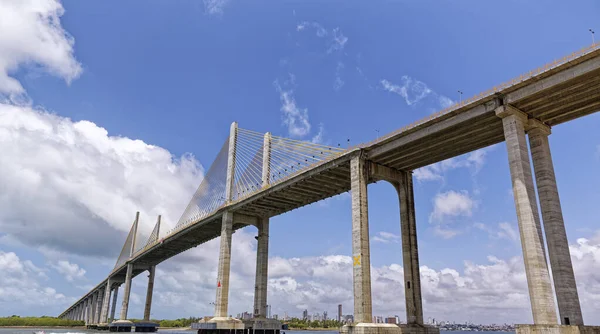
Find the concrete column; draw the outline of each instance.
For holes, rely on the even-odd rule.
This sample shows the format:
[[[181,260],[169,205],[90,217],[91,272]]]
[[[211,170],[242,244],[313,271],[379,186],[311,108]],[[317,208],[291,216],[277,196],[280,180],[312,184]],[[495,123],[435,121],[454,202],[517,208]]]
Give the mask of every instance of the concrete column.
[[[229,281],[230,270],[231,252],[232,229],[233,221],[233,212],[224,212],[222,219],[222,228],[220,240],[220,246],[217,285],[217,288],[215,306],[215,317],[227,317],[228,303]]]
[[[101,314],[103,307],[104,294],[104,290],[99,290],[98,295],[97,301],[97,305],[94,317],[95,317],[95,323],[99,324],[100,322],[101,324]]]
[[[365,160],[361,157],[357,157],[352,158],[350,165],[351,167],[351,195],[352,217],[352,240],[353,262],[353,280],[354,302],[354,319],[356,323],[372,323],[372,308],[371,285],[369,232],[368,219],[367,184],[368,176],[365,166]]]
[[[132,275],[133,265],[130,263],[128,263],[127,268],[125,283],[124,293],[123,298],[121,311],[120,316],[120,320],[127,320],[127,316],[129,300],[131,288]]]
[[[502,118],[509,162],[512,185],[518,220],[526,274],[532,309],[534,324],[557,324],[557,320],[553,292],[546,260],[544,243],[537,205],[525,133],[525,126],[527,122],[527,115],[509,106],[501,106],[496,111],[496,115]]]
[[[109,303],[110,303],[110,293],[111,281],[110,276],[107,280],[107,283],[104,292],[101,311],[100,316],[99,323],[107,323]]]
[[[151,266],[149,269],[148,282],[146,300],[144,312],[144,318],[145,322],[150,320],[151,306],[152,302],[153,290],[155,274],[155,266]]]
[[[111,303],[110,303],[112,295],[112,288],[110,289],[109,290],[107,302],[108,306],[107,308],[106,317],[104,318],[103,319],[104,322],[108,324],[109,322],[110,324],[109,317],[111,310]]]
[[[269,218],[262,218],[258,220],[258,232],[257,255],[254,302],[254,318],[265,318],[268,316],[266,308],[267,308],[267,296],[268,274],[268,255],[269,233]]]
[[[538,121],[529,120],[529,129],[528,133],[538,192],[549,256],[561,323],[565,325],[584,325],[583,321],[577,289],[569,250],[569,246],[564,223],[548,138],[550,128]]]
[[[270,171],[271,149],[271,133],[267,133],[264,135],[263,146],[263,157],[262,172],[262,176],[263,186],[266,186],[270,184]]]
[[[420,273],[417,238],[412,172],[402,172],[400,182],[396,185],[400,203],[400,218],[403,260],[406,310],[407,325],[423,325],[423,314],[421,290]]]
[[[96,310],[97,296],[98,292],[97,291],[93,294],[91,302],[91,307],[90,311],[89,320],[90,324],[95,324],[95,322],[94,315]]]
[[[111,322],[114,321],[115,317],[115,313],[117,300],[118,296],[119,285],[116,285],[114,289],[113,299],[112,302],[112,306],[110,314],[110,320]]]
[[[82,315],[83,307],[82,303],[77,306],[77,312],[76,319],[77,321],[81,321],[82,319]]]

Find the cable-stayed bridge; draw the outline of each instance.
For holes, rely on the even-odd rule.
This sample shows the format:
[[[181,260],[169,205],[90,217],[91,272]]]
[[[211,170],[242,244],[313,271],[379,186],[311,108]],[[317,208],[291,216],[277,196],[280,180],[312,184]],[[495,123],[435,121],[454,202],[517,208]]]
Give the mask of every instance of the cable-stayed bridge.
[[[343,331],[361,333],[407,332],[436,333],[435,329],[424,325],[421,295],[412,177],[412,170],[497,143],[506,141],[534,323],[521,326],[517,332],[526,333],[544,330],[559,333],[577,330],[588,333],[600,333],[599,327],[584,326],[571,262],[548,140],[552,127],[600,110],[600,44],[595,44],[544,66],[368,143],[345,149],[258,133],[232,124],[229,135],[173,230],[160,238],[160,216],[148,240],[136,240],[138,222],[136,218],[114,268],[106,278],[59,316],[84,320],[89,324],[107,327],[115,312],[118,287],[125,284],[119,321],[126,324],[131,278],[149,270],[149,285],[144,319],[149,320],[155,266],[179,253],[220,236],[220,253],[216,291],[215,316],[203,329],[216,332],[251,328],[277,332],[277,323],[265,318],[267,282],[269,218],[344,192],[352,191],[352,208],[354,303],[354,323],[345,327]],[[407,325],[387,327],[372,323],[369,237],[367,211],[367,185],[378,180],[388,181],[397,188],[400,207]],[[253,322],[244,324],[227,316],[231,246],[231,233],[248,225],[258,227],[257,271]],[[540,199],[541,220],[538,213],[537,195]],[[532,177],[536,177],[537,193]],[[551,279],[548,259],[553,274]]]

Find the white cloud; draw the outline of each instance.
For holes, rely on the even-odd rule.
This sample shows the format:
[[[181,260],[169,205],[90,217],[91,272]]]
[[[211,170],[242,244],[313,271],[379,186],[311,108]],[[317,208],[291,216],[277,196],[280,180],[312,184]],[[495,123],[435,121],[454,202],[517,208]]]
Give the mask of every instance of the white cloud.
[[[79,254],[114,257],[120,248],[113,245],[115,238],[126,233],[132,224],[136,209],[141,212],[140,234],[148,235],[158,214],[163,214],[163,234],[176,222],[202,177],[202,169],[197,161],[189,154],[176,159],[165,149],[127,138],[110,136],[106,130],[88,121],[73,122],[69,119],[28,107],[0,104],[0,145],[3,149],[0,160],[0,230],[7,236],[34,247]]]
[[[342,72],[345,66],[342,62],[338,62],[338,63],[336,67],[336,71],[334,83],[333,87],[335,91],[339,91],[343,87],[345,83],[344,81],[341,77]]]
[[[342,51],[348,41],[348,37],[345,36],[339,27],[334,28],[330,31],[325,28],[317,22],[311,22],[305,21],[297,24],[296,29],[297,32],[301,32],[306,30],[310,28],[314,29],[317,37],[326,39],[328,44],[326,53],[329,54],[333,53],[337,51]]]
[[[505,222],[497,223],[497,227],[491,227],[485,224],[481,223],[475,223],[473,226],[478,229],[487,232],[490,238],[495,239],[504,239],[516,242],[520,241],[519,231],[513,226],[517,224]]]
[[[402,76],[402,85],[396,85],[385,79],[381,80],[381,83],[384,89],[390,92],[394,93],[403,97],[407,105],[412,105],[420,101],[432,92],[432,90],[428,88],[426,84],[422,82],[411,78],[407,76]]]
[[[372,239],[374,242],[387,243],[399,243],[401,240],[401,236],[396,234],[395,234],[388,232],[382,231],[377,233],[377,235],[373,236]]]
[[[224,11],[225,6],[229,3],[229,0],[203,0],[205,12],[210,15],[222,15]]]
[[[344,36],[339,27],[332,29],[332,42],[327,52],[327,53],[331,53],[335,51],[343,50],[345,46],[345,45],[348,41],[348,37]]]
[[[62,78],[68,82],[78,77],[82,71],[81,66],[73,56],[74,39],[61,27],[60,18],[65,11],[58,0],[39,1],[29,0],[0,2],[0,21],[2,25],[0,37],[0,94],[17,95],[25,92],[21,84],[11,75],[22,65],[33,64],[51,74]]]
[[[40,276],[41,269],[37,268],[29,261],[23,261],[13,252],[4,252],[0,250],[0,316],[8,316],[14,314],[22,314],[35,315],[31,312],[48,312],[47,315],[58,313],[61,308],[66,307],[69,302],[72,302],[73,298],[69,298],[50,287],[46,287],[40,284],[40,279],[46,279],[46,276]]]
[[[298,107],[294,95],[293,89],[285,90],[276,81],[274,84],[277,91],[279,92],[282,105],[280,110],[282,111],[282,123],[287,126],[289,135],[293,137],[303,137],[309,134],[311,129],[311,125],[309,120],[308,109]]]
[[[67,281],[72,282],[75,280],[79,280],[85,277],[86,270],[85,270],[75,263],[71,263],[65,260],[61,260],[51,265],[56,271],[64,276]]]
[[[325,132],[323,123],[320,123],[319,126],[319,130],[317,134],[312,137],[311,141],[312,143],[321,144],[323,143],[323,139],[324,133]]]
[[[410,77],[410,76],[405,75],[401,77],[401,84],[395,84],[383,78],[380,82],[383,88],[387,91],[401,96],[407,105],[411,106],[417,104],[423,100],[431,98],[434,105],[434,109],[442,109],[456,103],[447,97],[439,94],[430,89],[425,83]]]
[[[466,168],[470,169],[473,176],[477,174],[481,169],[484,166],[487,153],[494,149],[494,145],[489,147],[483,148],[469,153],[459,157],[452,158],[436,163],[416,169],[413,174],[418,181],[428,181],[443,180],[446,172],[459,168]]]
[[[434,208],[430,216],[430,221],[444,222],[445,218],[450,217],[467,216],[471,216],[472,212],[476,205],[475,201],[470,197],[467,191],[455,192],[457,191],[449,191],[436,194],[433,200]]]

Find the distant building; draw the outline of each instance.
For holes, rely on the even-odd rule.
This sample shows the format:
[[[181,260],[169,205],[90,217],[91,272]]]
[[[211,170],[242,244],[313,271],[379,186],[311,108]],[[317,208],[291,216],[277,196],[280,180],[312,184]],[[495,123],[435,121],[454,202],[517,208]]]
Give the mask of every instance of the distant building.
[[[273,317],[273,319],[278,320],[278,314],[274,314]]]
[[[321,320],[326,321],[327,319],[327,313],[328,315],[327,311],[324,311],[323,314],[323,319]]]
[[[308,314],[308,310],[305,309],[303,312],[303,320],[309,320]]]
[[[338,307],[338,316],[337,320],[341,322],[343,318],[342,313],[342,304],[339,304]]]
[[[271,305],[267,305],[267,314],[266,316],[267,318],[271,318]]]
[[[373,323],[383,323],[383,317],[381,316],[373,316]]]
[[[392,324],[397,324],[396,317],[388,317],[385,319],[385,323]]]

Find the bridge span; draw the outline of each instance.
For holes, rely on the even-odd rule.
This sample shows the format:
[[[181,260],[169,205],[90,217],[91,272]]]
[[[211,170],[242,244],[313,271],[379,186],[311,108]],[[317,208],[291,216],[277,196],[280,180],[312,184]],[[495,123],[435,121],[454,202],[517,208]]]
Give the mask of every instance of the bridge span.
[[[412,170],[504,141],[506,142],[534,324],[518,326],[518,333],[600,333],[600,327],[584,326],[573,272],[548,140],[552,127],[600,110],[600,43],[589,47],[512,80],[373,141],[347,149],[330,147],[257,133],[232,124],[230,134],[175,228],[163,238],[159,238],[160,218],[148,240],[136,242],[137,216],[115,267],[106,278],[62,313],[60,317],[83,320],[89,325],[107,327],[114,318],[118,289],[124,282],[125,288],[119,321],[126,324],[129,297],[132,278],[146,271],[150,272],[144,320],[149,320],[155,266],[179,253],[221,236],[215,311],[215,316],[204,328],[210,332],[252,329],[278,332],[279,323],[266,319],[269,218],[347,191],[351,191],[354,300],[354,324],[345,326],[343,331],[350,333],[437,333],[436,329],[424,325],[422,305],[412,179]],[[400,209],[407,324],[400,326],[383,326],[372,323],[367,185],[380,179],[391,183],[397,188]],[[245,324],[227,316],[232,232],[250,224],[259,229],[254,320]],[[537,195],[540,200],[542,219],[538,216]],[[546,246],[552,272],[552,282],[546,257]],[[536,177],[537,193],[532,178]]]

